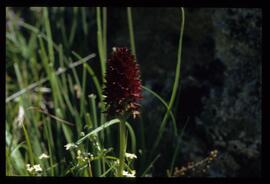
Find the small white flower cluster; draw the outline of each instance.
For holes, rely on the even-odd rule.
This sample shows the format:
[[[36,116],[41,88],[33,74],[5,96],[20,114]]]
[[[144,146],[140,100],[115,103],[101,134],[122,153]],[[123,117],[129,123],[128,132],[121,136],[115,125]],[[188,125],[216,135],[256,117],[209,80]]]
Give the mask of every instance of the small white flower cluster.
[[[81,152],[81,150],[78,150],[77,153],[77,157],[76,158],[80,161],[84,162],[88,160],[88,157],[84,157]]]
[[[64,146],[66,149],[67,150],[74,149],[72,148],[77,148],[78,146],[76,144],[72,143],[69,143]]]
[[[136,171],[134,170],[132,170],[131,173],[127,172],[128,171],[123,171],[123,176],[130,177],[135,177]]]
[[[48,159],[49,157],[47,154],[43,153],[39,156],[40,161],[41,160],[44,159]]]
[[[29,164],[26,165],[27,171],[28,171],[33,174],[36,173],[37,173],[42,171],[42,167],[41,169],[40,164],[34,165],[32,166]]]
[[[137,159],[137,156],[134,154],[129,153],[125,153],[125,157],[131,159],[132,160],[133,159]]]

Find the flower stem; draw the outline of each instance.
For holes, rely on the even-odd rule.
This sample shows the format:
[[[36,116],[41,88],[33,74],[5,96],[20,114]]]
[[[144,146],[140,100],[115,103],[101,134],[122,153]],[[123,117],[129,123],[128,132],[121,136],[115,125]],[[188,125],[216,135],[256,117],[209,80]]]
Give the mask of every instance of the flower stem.
[[[126,145],[126,136],[125,123],[125,119],[119,118],[120,122],[119,127],[119,138],[120,142],[119,155],[119,162],[118,173],[118,177],[122,177],[123,176],[124,164],[125,159]]]

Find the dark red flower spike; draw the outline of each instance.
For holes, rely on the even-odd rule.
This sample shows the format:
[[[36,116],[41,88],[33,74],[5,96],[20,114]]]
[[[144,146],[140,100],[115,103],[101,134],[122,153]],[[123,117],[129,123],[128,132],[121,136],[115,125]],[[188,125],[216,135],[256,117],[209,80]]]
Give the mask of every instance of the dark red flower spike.
[[[138,103],[139,100],[142,99],[141,91],[142,91],[140,76],[140,72],[138,64],[136,63],[135,56],[131,54],[127,48],[113,48],[113,51],[110,57],[109,57],[106,71],[106,75],[105,77],[106,81],[104,91],[106,106],[108,115],[114,117],[121,117],[125,116],[126,117],[132,113],[134,119],[140,114],[139,109],[140,105]]]

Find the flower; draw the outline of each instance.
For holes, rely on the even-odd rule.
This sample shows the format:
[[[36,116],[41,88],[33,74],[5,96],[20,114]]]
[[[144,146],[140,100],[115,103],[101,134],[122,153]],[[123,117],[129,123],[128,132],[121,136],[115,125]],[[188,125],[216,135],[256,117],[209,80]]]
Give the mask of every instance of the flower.
[[[134,170],[132,170],[131,173],[127,172],[128,171],[123,171],[123,176],[130,177],[135,177],[136,171]]]
[[[107,67],[105,79],[106,79],[106,86],[104,89],[104,93],[107,111],[109,116],[127,116],[131,114],[133,115],[133,118],[136,118],[140,114],[139,109],[140,105],[138,103],[139,100],[142,99],[141,91],[142,91],[140,76],[140,72],[138,64],[136,63],[135,56],[131,54],[127,48],[113,48],[113,51],[110,57],[109,56]]]
[[[73,143],[69,143],[64,146],[66,149],[67,150],[74,148],[75,148],[79,147],[75,144]]]
[[[43,171],[42,170],[41,166],[40,165],[40,164],[35,165],[31,166],[32,165],[28,164],[25,166],[27,167],[27,171],[31,172],[29,173],[35,173]]]
[[[46,154],[44,153],[40,155],[39,157],[40,161],[42,159],[48,159],[50,157]]]
[[[125,153],[125,157],[131,159],[132,160],[133,159],[137,159],[137,156],[134,154],[129,153]]]
[[[41,169],[40,164],[35,165],[33,166],[36,173],[37,172],[42,171],[42,167]]]
[[[35,169],[32,167],[30,166],[32,165],[28,164],[25,166],[27,167],[27,171],[31,172]]]

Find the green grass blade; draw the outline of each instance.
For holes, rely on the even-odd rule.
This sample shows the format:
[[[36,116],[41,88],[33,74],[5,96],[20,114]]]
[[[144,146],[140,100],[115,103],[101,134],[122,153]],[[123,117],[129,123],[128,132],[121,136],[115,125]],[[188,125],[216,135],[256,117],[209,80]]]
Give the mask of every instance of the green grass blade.
[[[29,159],[30,157],[30,162],[33,166],[34,162],[34,156],[32,147],[28,133],[28,132],[25,127],[23,123],[22,126],[23,130],[27,145],[28,149]]]
[[[129,7],[127,7],[128,26],[129,30],[130,42],[132,54],[134,54],[136,56],[135,42],[134,35],[133,27],[132,16],[131,8]]]
[[[106,61],[107,55],[107,8],[105,7],[102,8],[103,16],[103,28],[102,26],[103,36],[102,34],[103,38],[103,52],[104,62],[106,62],[105,59]],[[105,69],[106,67],[106,63],[105,64]]]
[[[48,46],[49,56],[50,60],[49,63],[54,63],[54,55],[53,44],[52,39],[53,41],[52,37],[50,24],[48,12],[48,8],[44,8],[43,10],[43,14],[45,22],[45,27],[48,38]]]
[[[150,93],[154,96],[165,106],[167,111],[168,111],[168,109],[171,117],[173,125],[174,135],[175,136],[177,136],[178,132],[177,134],[177,126],[175,118],[171,110],[170,109],[169,111],[169,107],[168,105],[162,97],[155,92],[145,86],[142,86],[142,88]],[[163,127],[160,129],[164,129],[165,128],[165,124],[166,122],[160,125],[162,126],[159,127]]]
[[[154,164],[160,156],[160,154],[158,154],[149,165],[142,174],[141,177],[142,175],[142,177],[146,175],[148,171],[152,168]]]
[[[73,7],[72,24],[70,32],[69,41],[68,39],[69,48],[72,44],[75,36],[77,25],[77,19],[78,7]]]
[[[77,146],[78,145],[80,144],[90,136],[96,134],[105,129],[111,126],[112,125],[113,125],[120,122],[119,119],[114,119],[112,120],[111,120],[98,127],[92,131],[87,134],[83,137],[77,141],[76,142]]]
[[[88,33],[87,18],[86,15],[86,7],[82,7],[81,11],[82,15],[82,18],[83,30],[85,37]]]
[[[181,130],[181,134],[177,137],[176,146],[172,159],[170,169],[170,175],[172,175],[173,169],[174,164],[176,159],[178,155],[180,144],[181,141],[184,134],[185,129],[188,122],[188,119],[184,125],[183,129]]]
[[[175,74],[175,78],[173,88],[172,94],[170,100],[168,107],[168,109],[164,117],[159,130],[158,136],[154,144],[154,146],[152,150],[153,153],[155,149],[156,149],[162,137],[164,130],[164,125],[167,120],[169,113],[173,106],[177,92],[178,86],[179,86],[180,78],[181,60],[182,48],[183,36],[185,19],[184,10],[185,9],[181,8],[182,16],[182,18],[180,28],[180,35],[178,51],[177,58],[177,62]]]
[[[102,80],[103,84],[105,80],[105,72],[106,68],[104,54],[103,50],[104,50],[102,34],[101,19],[101,14],[100,7],[97,7],[96,10],[97,27],[97,41],[98,49],[100,60],[102,76]]]
[[[135,133],[131,125],[127,122],[126,121],[126,125],[130,134],[131,140],[131,149],[132,153],[136,153],[136,138]]]

